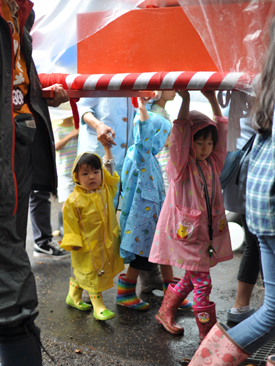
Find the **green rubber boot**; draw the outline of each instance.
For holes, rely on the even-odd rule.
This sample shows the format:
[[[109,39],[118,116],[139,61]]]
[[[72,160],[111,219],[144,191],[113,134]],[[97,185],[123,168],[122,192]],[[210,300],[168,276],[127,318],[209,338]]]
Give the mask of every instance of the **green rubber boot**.
[[[106,308],[103,302],[102,295],[102,293],[95,293],[89,292],[89,294],[93,307],[93,315],[96,320],[106,321],[115,317],[115,313]]]

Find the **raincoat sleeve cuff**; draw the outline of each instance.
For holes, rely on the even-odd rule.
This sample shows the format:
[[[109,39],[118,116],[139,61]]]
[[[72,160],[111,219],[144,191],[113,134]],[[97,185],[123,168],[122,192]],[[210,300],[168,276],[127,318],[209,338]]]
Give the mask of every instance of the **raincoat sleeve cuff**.
[[[102,159],[104,168],[113,176],[115,171],[115,158],[110,159],[106,159],[105,156]]]
[[[70,233],[72,234],[65,234],[63,238],[62,242],[60,246],[63,249],[67,251],[72,251],[72,246],[83,248],[81,236],[74,233]]]
[[[223,117],[215,116],[214,114],[213,119],[213,121],[223,123],[228,123],[228,119],[227,117]]]
[[[175,119],[173,123],[183,124],[184,123],[189,123],[190,126],[193,126],[193,122],[191,120],[183,118],[179,119]]]

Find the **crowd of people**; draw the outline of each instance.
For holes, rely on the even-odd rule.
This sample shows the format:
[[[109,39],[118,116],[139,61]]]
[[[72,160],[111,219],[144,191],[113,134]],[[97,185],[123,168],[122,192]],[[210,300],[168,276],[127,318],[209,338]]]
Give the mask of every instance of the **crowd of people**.
[[[34,255],[59,259],[71,257],[73,274],[70,278],[66,304],[81,311],[93,311],[94,319],[105,321],[114,318],[116,314],[105,307],[102,292],[114,286],[113,278],[118,275],[117,304],[135,310],[146,310],[151,306],[136,294],[136,283],[140,276],[145,291],[161,287],[165,296],[155,318],[170,334],[184,334],[184,329],[173,320],[177,309],[193,310],[198,328],[200,345],[189,366],[208,364],[219,365],[237,365],[275,336],[274,266],[275,254],[274,188],[275,168],[273,122],[275,82],[275,22],[271,28],[270,45],[260,79],[257,85],[253,111],[249,117],[256,134],[250,157],[246,193],[246,213],[242,212],[248,245],[257,264],[253,273],[248,274],[251,254],[245,254],[238,276],[238,295],[234,305],[228,312],[229,319],[239,324],[230,329],[216,320],[215,303],[209,299],[212,287],[210,268],[233,257],[220,180],[227,152],[227,136],[228,120],[222,113],[214,91],[202,91],[212,108],[214,117],[210,118],[198,111],[190,111],[190,95],[188,91],[178,91],[182,101],[177,119],[173,122],[165,109],[165,103],[175,97],[175,91],[162,91],[148,108],[148,99],[138,97],[138,109],[134,108],[129,98],[117,98],[87,99],[80,103],[81,125],[79,131],[74,128],[72,116],[64,116],[53,134],[48,106],[56,107],[68,101],[68,95],[60,84],[49,87],[55,91],[53,99],[42,99],[41,86],[31,55],[31,38],[29,34],[34,20],[32,5],[28,0],[4,0],[0,3],[1,91],[0,125],[2,138],[0,165],[2,169],[0,224],[1,231],[0,246],[0,357],[2,366],[41,366],[40,331],[34,321],[38,314],[35,280],[26,251],[26,231],[29,206],[34,236]],[[50,218],[50,193],[57,195],[62,205],[60,216],[60,227],[63,238],[60,246],[52,238]],[[259,260],[261,255],[265,294],[263,305],[256,313],[249,306],[250,297],[260,269]],[[173,266],[185,271],[182,279],[174,277]],[[186,299],[192,291],[193,302]]]

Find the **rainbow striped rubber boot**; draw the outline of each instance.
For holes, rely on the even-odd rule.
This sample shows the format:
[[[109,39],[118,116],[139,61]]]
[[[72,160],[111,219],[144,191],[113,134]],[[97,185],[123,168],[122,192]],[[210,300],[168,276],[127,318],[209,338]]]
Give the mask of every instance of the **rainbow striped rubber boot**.
[[[192,302],[186,299],[185,298],[181,304],[178,309],[181,310],[192,310]],[[177,277],[174,277],[174,280],[172,282],[168,281],[164,281],[163,284],[163,290],[164,294],[166,293],[168,286],[170,283],[176,285],[181,279]]]
[[[119,305],[127,307],[132,309],[139,310],[146,310],[149,308],[149,304],[140,299],[136,294],[136,286],[137,282],[135,281],[127,280],[126,278],[126,274],[120,274],[118,278],[117,303]]]

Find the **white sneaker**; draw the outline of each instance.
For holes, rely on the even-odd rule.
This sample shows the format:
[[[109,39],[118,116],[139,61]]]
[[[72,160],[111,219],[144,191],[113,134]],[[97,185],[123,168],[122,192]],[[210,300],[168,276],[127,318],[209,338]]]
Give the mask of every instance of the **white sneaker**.
[[[53,240],[52,240],[45,243],[44,243],[39,246],[39,245],[35,243],[34,246],[34,254],[33,252],[34,257],[46,257],[56,259],[56,260],[68,258],[70,257],[70,252],[68,252],[61,248],[57,242]]]

